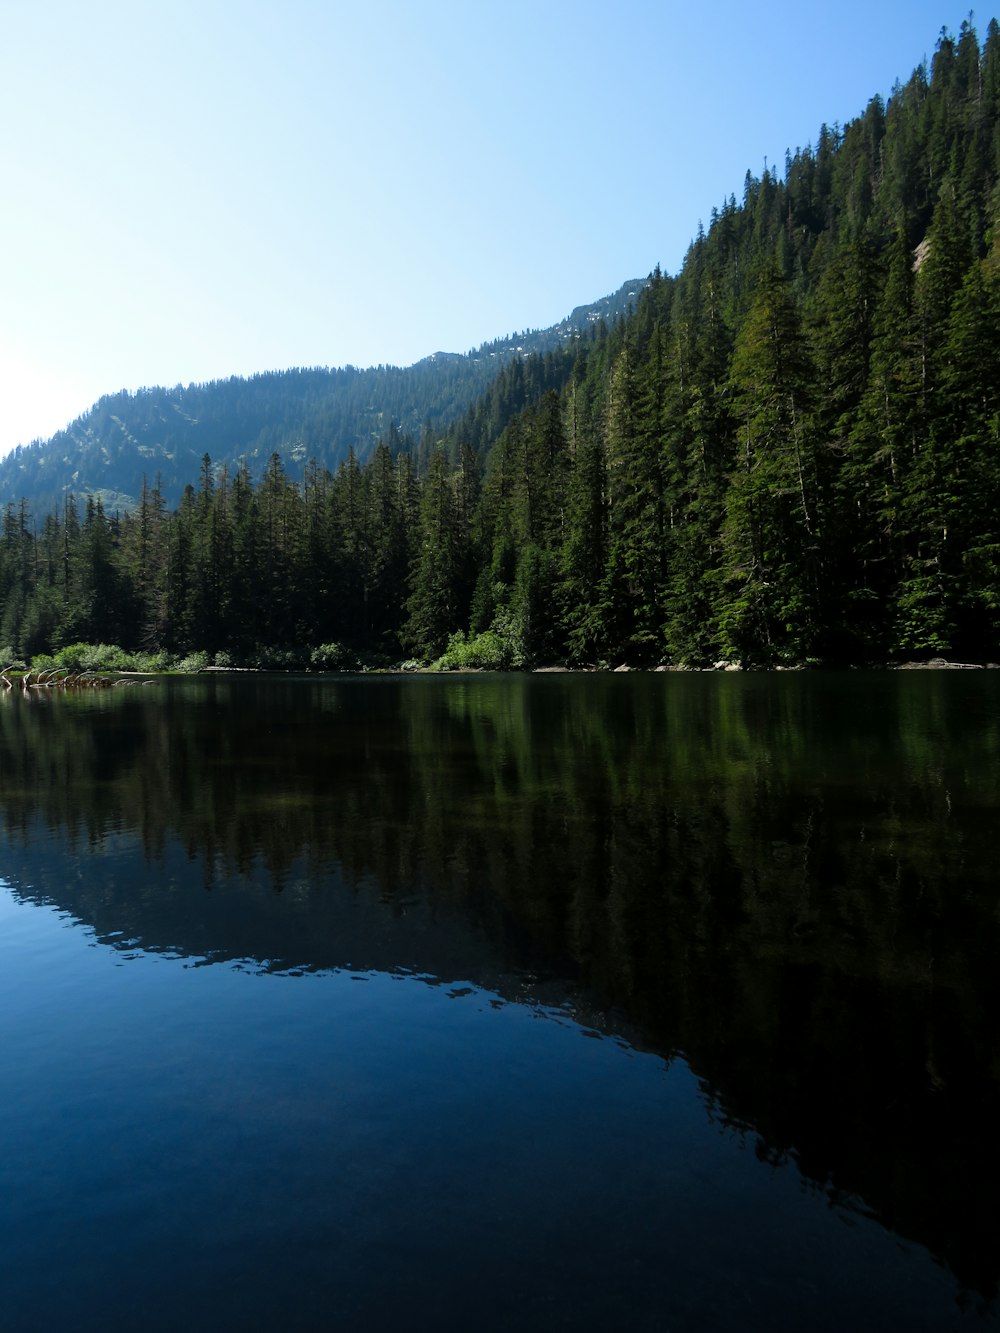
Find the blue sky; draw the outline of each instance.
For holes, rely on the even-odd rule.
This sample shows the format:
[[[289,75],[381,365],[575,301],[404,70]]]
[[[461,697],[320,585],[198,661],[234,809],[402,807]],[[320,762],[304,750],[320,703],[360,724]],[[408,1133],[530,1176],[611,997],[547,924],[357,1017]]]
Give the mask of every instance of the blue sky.
[[[698,224],[753,172],[816,139],[820,124],[848,121],[932,55],[942,25],[957,34],[969,6],[951,0],[754,4],[711,0],[696,6],[660,0],[510,0],[490,7],[475,0],[273,0],[92,0],[0,1],[0,452],[54,432],[105,393],[301,365],[408,364],[436,350],[464,351],[496,336],[549,323],[657,265],[676,273]],[[974,16],[982,42],[991,12]]]

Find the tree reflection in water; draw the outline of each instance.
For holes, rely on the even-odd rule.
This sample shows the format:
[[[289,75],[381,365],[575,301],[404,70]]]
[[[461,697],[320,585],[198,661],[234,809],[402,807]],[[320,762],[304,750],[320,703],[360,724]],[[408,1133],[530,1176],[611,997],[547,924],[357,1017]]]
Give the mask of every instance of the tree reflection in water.
[[[550,978],[569,986],[584,1018],[668,1056],[681,1051],[703,1083],[717,1118],[753,1138],[764,1159],[789,1157],[833,1198],[859,1200],[890,1228],[927,1246],[969,1288],[992,1300],[1000,1273],[998,1182],[1000,946],[994,831],[1000,793],[1000,683],[992,674],[853,674],[840,676],[584,676],[329,679],[203,678],[90,697],[5,698],[0,709],[0,805],[8,877],[24,896],[54,903],[112,941],[204,959],[254,959],[261,967],[402,969],[442,980],[465,978],[512,997],[543,993]]]

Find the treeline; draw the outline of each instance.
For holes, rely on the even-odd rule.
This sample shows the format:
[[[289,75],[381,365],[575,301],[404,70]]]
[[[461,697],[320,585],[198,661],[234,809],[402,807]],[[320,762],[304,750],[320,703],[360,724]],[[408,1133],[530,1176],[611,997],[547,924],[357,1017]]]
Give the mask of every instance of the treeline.
[[[706,663],[720,658],[748,663],[869,660],[938,652],[985,658],[1000,653],[1000,34],[994,19],[982,49],[970,23],[939,40],[932,63],[844,128],[821,128],[818,143],[787,155],[783,174],[747,175],[741,203],[731,196],[699,232],[676,279],[655,273],[632,314],[557,361],[524,363],[530,393],[508,381],[448,432],[426,435],[418,450],[385,440],[363,466],[351,455],[333,476],[312,464],[300,485],[290,484],[276,455],[262,481],[204,460],[201,479],[168,516],[154,488],[129,515],[108,516],[97,504],[51,516],[37,533],[25,508],[7,510],[0,568],[0,640],[25,653],[81,637],[246,655],[265,645],[292,651],[335,640],[361,650],[473,665],[510,666],[540,660]]]
[[[197,484],[187,486],[177,509],[168,510],[160,484],[143,481],[135,510],[111,513],[93,496],[80,503],[71,497],[38,526],[26,502],[5,507],[0,538],[0,644],[10,657],[31,658],[74,643],[115,644],[127,650],[188,656],[196,652],[236,665],[309,666],[398,659],[404,651],[422,658],[436,655],[466,615],[475,584],[480,460],[497,436],[532,403],[565,381],[571,369],[607,333],[596,330],[582,342],[583,351],[555,351],[508,364],[445,442],[426,431],[420,445],[393,429],[363,465],[353,452],[334,474],[311,459],[299,484],[289,478],[277,451],[257,483],[245,459],[233,471],[204,455]],[[447,460],[449,443],[461,459],[457,474]]]
[[[145,474],[158,474],[160,488],[172,509],[178,502],[207,450],[220,465],[246,459],[256,483],[272,453],[278,452],[290,474],[301,482],[305,462],[313,457],[333,470],[352,450],[365,460],[391,427],[418,438],[426,425],[441,430],[483,392],[512,351],[506,343],[492,353],[432,357],[406,369],[392,366],[295,369],[172,388],[155,387],[103,396],[89,411],[47,442],[21,447],[0,462],[0,493],[28,496],[39,513],[62,507],[69,473],[75,474],[77,493],[95,493],[109,511],[135,507]]]

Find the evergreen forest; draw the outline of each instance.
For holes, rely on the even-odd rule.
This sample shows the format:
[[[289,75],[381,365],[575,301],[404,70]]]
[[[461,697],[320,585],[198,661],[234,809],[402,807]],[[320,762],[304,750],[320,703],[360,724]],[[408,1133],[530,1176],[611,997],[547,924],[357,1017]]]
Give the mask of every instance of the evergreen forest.
[[[710,211],[675,277],[655,271],[627,314],[547,351],[508,360],[477,401],[448,425],[411,433],[391,427],[363,459],[353,448],[334,470],[313,457],[293,480],[276,450],[261,475],[208,449],[175,506],[153,475],[129,509],[68,495],[51,513],[34,512],[27,500],[6,506],[0,537],[0,645],[23,660],[83,642],[243,665],[330,666],[400,661],[506,668],[545,663],[657,665],[857,663],[942,655],[968,661],[1000,658],[1000,26],[992,19],[981,44],[970,19],[955,37],[942,30],[932,60],[846,125],[821,126],[816,143],[797,149]]]

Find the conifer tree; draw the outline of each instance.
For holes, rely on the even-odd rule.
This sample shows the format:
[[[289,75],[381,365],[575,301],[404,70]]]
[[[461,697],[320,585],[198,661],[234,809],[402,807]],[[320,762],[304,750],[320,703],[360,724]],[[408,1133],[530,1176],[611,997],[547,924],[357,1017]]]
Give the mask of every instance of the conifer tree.
[[[757,295],[734,344],[730,378],[737,432],[736,460],[725,502],[726,586],[719,617],[724,650],[743,660],[772,661],[782,657],[800,658],[813,652],[818,640],[821,515],[812,422],[808,413],[812,372],[796,306],[781,275],[772,267],[760,276]]]
[[[410,593],[406,603],[407,617],[400,636],[403,645],[416,655],[425,658],[434,657],[442,653],[451,634],[461,628],[460,586],[462,569],[454,490],[443,450],[436,450],[431,456],[421,495],[414,557],[410,579]]]

